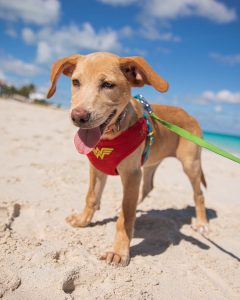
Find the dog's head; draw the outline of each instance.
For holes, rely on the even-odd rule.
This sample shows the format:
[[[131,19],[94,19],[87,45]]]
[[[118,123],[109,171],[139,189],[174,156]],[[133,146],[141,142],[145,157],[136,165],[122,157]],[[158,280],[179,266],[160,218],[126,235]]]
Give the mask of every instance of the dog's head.
[[[51,84],[47,96],[49,98],[55,93],[57,80],[62,73],[71,78],[72,84],[71,88],[72,92],[71,107],[71,117],[75,125],[83,129],[99,128],[101,135],[109,123],[114,122],[127,105],[131,98],[131,87],[140,87],[146,84],[151,85],[157,90],[161,92],[167,91],[168,87],[167,81],[160,77],[142,57],[120,57],[111,53],[98,52],[84,56],[80,55],[74,55],[58,60],[52,65],[51,72]]]

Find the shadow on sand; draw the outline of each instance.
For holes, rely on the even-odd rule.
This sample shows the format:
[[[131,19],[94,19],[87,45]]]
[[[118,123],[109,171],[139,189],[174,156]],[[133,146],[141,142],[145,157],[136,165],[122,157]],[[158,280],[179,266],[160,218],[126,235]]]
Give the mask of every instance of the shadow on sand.
[[[143,214],[136,219],[134,237],[137,238],[143,238],[143,241],[136,245],[131,247],[131,256],[133,257],[137,255],[147,256],[148,255],[157,255],[163,253],[171,245],[178,245],[181,240],[185,240],[203,249],[209,249],[209,246],[190,236],[186,236],[180,232],[181,227],[186,224],[191,224],[191,220],[195,215],[195,208],[191,206],[186,206],[188,207],[182,209],[178,209],[172,208],[164,210],[152,210],[145,212],[146,211],[137,210],[137,212],[141,212]],[[111,222],[115,222],[117,219],[116,215],[115,217],[109,218],[91,223],[90,227],[101,226]],[[207,214],[209,220],[217,217],[216,211],[212,209],[207,209]]]
[[[167,250],[170,245],[177,245],[183,240],[191,243],[202,249],[206,250],[210,248],[209,246],[203,243],[194,237],[183,234],[180,230],[183,225],[188,224],[190,225],[194,216],[195,218],[195,208],[191,206],[187,206],[186,208],[180,209],[171,208],[163,210],[151,210],[147,212],[139,211],[143,213],[136,221],[134,237],[137,238],[143,238],[143,241],[136,245],[131,248],[131,256],[133,257],[137,255],[147,256],[150,255],[152,256],[160,254]],[[216,211],[212,209],[206,209],[208,218],[210,220],[217,217]]]
[[[191,236],[187,236],[180,231],[183,225],[192,223],[192,218],[195,217],[195,208],[192,206],[188,206],[182,209],[171,208],[163,210],[153,210],[147,211],[137,210],[137,212],[142,212],[141,216],[136,219],[134,237],[143,239],[140,243],[131,247],[131,256],[134,257],[138,255],[145,256],[151,255],[152,256],[158,255],[166,251],[170,245],[178,245],[183,240],[191,243],[204,250],[208,250],[210,246]],[[219,245],[208,237],[202,234],[203,238],[218,249],[239,262],[240,258],[231,252]],[[117,216],[109,218],[91,223],[90,227],[100,226],[117,221]],[[207,208],[206,210],[209,221],[212,219],[217,218],[217,214],[215,210]]]

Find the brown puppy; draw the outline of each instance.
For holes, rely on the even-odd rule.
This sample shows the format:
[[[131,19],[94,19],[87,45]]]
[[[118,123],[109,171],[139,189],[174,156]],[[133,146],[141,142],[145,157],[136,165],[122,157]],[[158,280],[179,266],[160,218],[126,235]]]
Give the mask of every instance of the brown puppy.
[[[157,74],[142,57],[134,57],[122,58],[110,53],[94,53],[86,56],[74,55],[58,60],[53,65],[51,71],[51,86],[48,93],[48,98],[54,94],[57,81],[61,73],[72,78],[71,116],[75,125],[83,129],[102,128],[102,138],[111,140],[133,125],[143,114],[141,105],[131,97],[131,87],[140,87],[146,84],[151,85],[160,92],[166,92],[169,84]],[[141,159],[147,144],[146,140],[132,153],[119,163],[117,167],[123,186],[123,194],[122,209],[117,222],[115,239],[112,249],[106,252],[102,257],[108,263],[127,265],[130,259],[129,249],[135,221],[135,214],[138,201],[142,201],[153,188],[153,177],[158,166],[163,159],[170,156],[175,157],[181,161],[184,171],[187,175],[193,187],[197,221],[197,229],[202,232],[207,230],[207,221],[204,203],[204,197],[200,186],[201,182],[206,186],[201,166],[201,149],[190,141],[178,136],[154,121],[151,121],[154,129],[155,142],[151,147],[148,159],[143,166],[143,172],[141,168]],[[86,205],[82,213],[69,216],[67,220],[72,226],[81,227],[87,226],[91,221],[96,210],[100,209],[100,200],[106,181],[107,175],[100,171],[90,164],[90,183],[88,193],[86,197]],[[201,129],[197,121],[180,108],[161,105],[151,105],[156,115],[185,129],[201,137]],[[141,195],[139,198],[139,186],[143,176],[143,182]],[[119,117],[124,110],[124,116],[119,123]],[[107,126],[102,126],[108,122]]]

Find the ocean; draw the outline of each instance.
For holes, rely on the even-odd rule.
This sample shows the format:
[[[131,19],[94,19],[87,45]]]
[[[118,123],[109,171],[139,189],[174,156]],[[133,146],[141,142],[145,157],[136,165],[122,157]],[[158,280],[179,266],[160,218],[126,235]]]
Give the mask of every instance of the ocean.
[[[204,131],[203,133],[204,137],[205,140],[227,151],[238,156],[240,156],[240,136],[226,134],[209,132],[208,131]]]

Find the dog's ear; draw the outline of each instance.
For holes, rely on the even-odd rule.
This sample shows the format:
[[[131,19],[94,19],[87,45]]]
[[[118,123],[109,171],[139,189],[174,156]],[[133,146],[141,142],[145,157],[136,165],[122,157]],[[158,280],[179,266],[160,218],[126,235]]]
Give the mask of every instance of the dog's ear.
[[[56,90],[56,84],[58,79],[62,72],[65,76],[71,77],[72,74],[76,65],[78,59],[82,57],[81,55],[76,54],[58,60],[54,63],[52,65],[50,73],[51,86],[50,87],[47,94],[47,98],[48,98],[52,97]]]
[[[169,86],[167,81],[160,77],[145,60],[143,57],[138,56],[134,56],[132,57],[126,57],[120,58],[120,67],[122,71],[126,77],[133,87],[140,87],[144,85],[145,84],[151,85],[157,90],[161,92],[165,92],[167,91]]]

